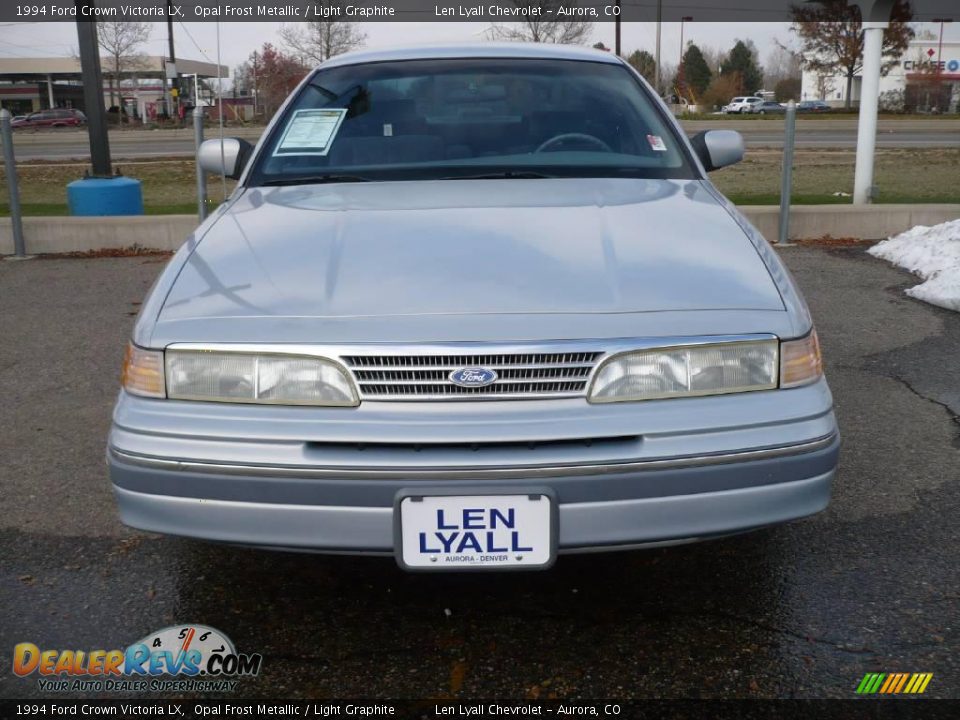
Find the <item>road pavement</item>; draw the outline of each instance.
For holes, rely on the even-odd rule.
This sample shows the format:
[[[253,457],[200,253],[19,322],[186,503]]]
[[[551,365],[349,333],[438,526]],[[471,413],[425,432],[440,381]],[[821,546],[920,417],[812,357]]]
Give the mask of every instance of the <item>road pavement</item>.
[[[264,654],[262,675],[239,682],[236,697],[642,697],[851,697],[865,672],[933,672],[926,696],[960,698],[960,535],[956,531],[960,502],[960,364],[960,315],[929,306],[902,294],[916,279],[856,249],[792,248],[780,251],[809,299],[820,332],[844,443],[832,504],[824,513],[798,523],[728,539],[666,549],[562,557],[552,571],[530,574],[415,575],[402,573],[390,558],[329,557],[228,547],[134,532],[118,524],[104,465],[104,446],[123,347],[139,304],[161,265],[156,258],[0,261],[0,453],[0,559],[0,697],[42,697],[35,680],[11,675],[10,648],[27,640],[45,648],[117,649],[167,625],[190,622],[210,624],[231,636],[240,651]]]
[[[960,119],[880,119],[876,146],[888,148],[960,147]],[[114,159],[180,157],[194,155],[194,138],[192,129],[178,130],[134,130],[112,131],[110,135],[111,152]],[[18,161],[89,159],[88,138],[83,130],[64,129],[40,131],[19,131],[15,133],[14,145]],[[748,147],[783,147],[784,119],[742,119],[734,117],[724,117],[708,121],[683,121],[684,128],[691,134],[707,129],[718,128],[736,129],[743,134]],[[856,148],[856,117],[838,119],[798,119],[796,142],[797,147]],[[260,137],[262,127],[228,128],[226,134],[245,138],[254,142]],[[217,129],[207,129],[207,137],[217,136]]]

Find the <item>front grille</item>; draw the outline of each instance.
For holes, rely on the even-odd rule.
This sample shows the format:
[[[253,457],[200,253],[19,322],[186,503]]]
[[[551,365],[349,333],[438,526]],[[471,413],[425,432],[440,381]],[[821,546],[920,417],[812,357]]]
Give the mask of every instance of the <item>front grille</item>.
[[[512,399],[579,396],[585,393],[587,381],[602,352],[559,352],[549,353],[473,354],[443,355],[354,355],[341,358],[356,378],[362,398],[383,400],[404,399],[438,399],[461,400],[491,398],[508,398]],[[448,377],[454,370],[479,367],[495,371],[498,377],[494,383],[483,387],[463,387],[452,382]]]

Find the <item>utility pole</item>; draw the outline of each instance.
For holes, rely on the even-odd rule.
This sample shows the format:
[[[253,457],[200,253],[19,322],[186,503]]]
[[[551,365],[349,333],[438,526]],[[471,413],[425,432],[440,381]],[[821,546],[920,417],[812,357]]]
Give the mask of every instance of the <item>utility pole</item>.
[[[657,0],[656,27],[655,65],[655,73],[656,91],[658,95],[662,95],[661,86],[661,34],[662,12],[662,0]]]
[[[170,75],[166,68],[172,65],[174,77],[167,77],[164,81],[165,83],[169,82],[170,90],[168,97],[168,109],[167,113],[168,117],[173,114],[174,99],[176,86],[176,61],[174,45],[172,5],[172,0],[167,0],[167,18],[168,40],[168,59],[165,65],[165,75]]]
[[[111,178],[111,163],[105,111],[103,99],[102,76],[95,22],[88,20],[77,20],[78,41],[85,108],[86,113],[91,155],[92,173],[94,177]],[[83,7],[90,7],[88,18],[93,15],[94,0],[76,0],[78,11]],[[80,11],[77,16],[84,16]]]
[[[258,83],[258,52],[254,50],[253,57],[253,63],[252,67],[253,75],[253,86],[252,88],[254,104],[254,118],[257,118],[259,100]]]
[[[616,0],[615,5],[617,9],[615,17],[615,53],[619,58],[622,54],[621,49],[621,20],[620,16],[621,8],[621,0]]]

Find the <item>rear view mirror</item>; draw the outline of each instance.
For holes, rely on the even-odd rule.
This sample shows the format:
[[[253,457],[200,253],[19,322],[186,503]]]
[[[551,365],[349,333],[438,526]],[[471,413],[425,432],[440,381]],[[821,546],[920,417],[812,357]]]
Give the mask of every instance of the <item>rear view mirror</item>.
[[[223,138],[221,149],[221,139],[213,139],[205,141],[200,145],[197,155],[198,163],[204,171],[218,175],[222,174],[233,179],[239,179],[253,150],[253,146],[248,142],[240,138]]]
[[[705,170],[709,172],[738,163],[743,159],[745,150],[743,139],[739,132],[728,130],[707,130],[699,133],[691,138],[692,145]]]

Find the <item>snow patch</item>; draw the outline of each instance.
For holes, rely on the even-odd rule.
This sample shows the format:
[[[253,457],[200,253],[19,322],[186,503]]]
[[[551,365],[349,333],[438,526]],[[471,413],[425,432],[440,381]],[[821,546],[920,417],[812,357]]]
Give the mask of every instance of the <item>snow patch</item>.
[[[918,275],[924,282],[906,290],[907,294],[925,302],[955,311],[960,311],[960,218],[931,227],[917,226],[879,243],[868,250],[871,255],[889,261]]]

